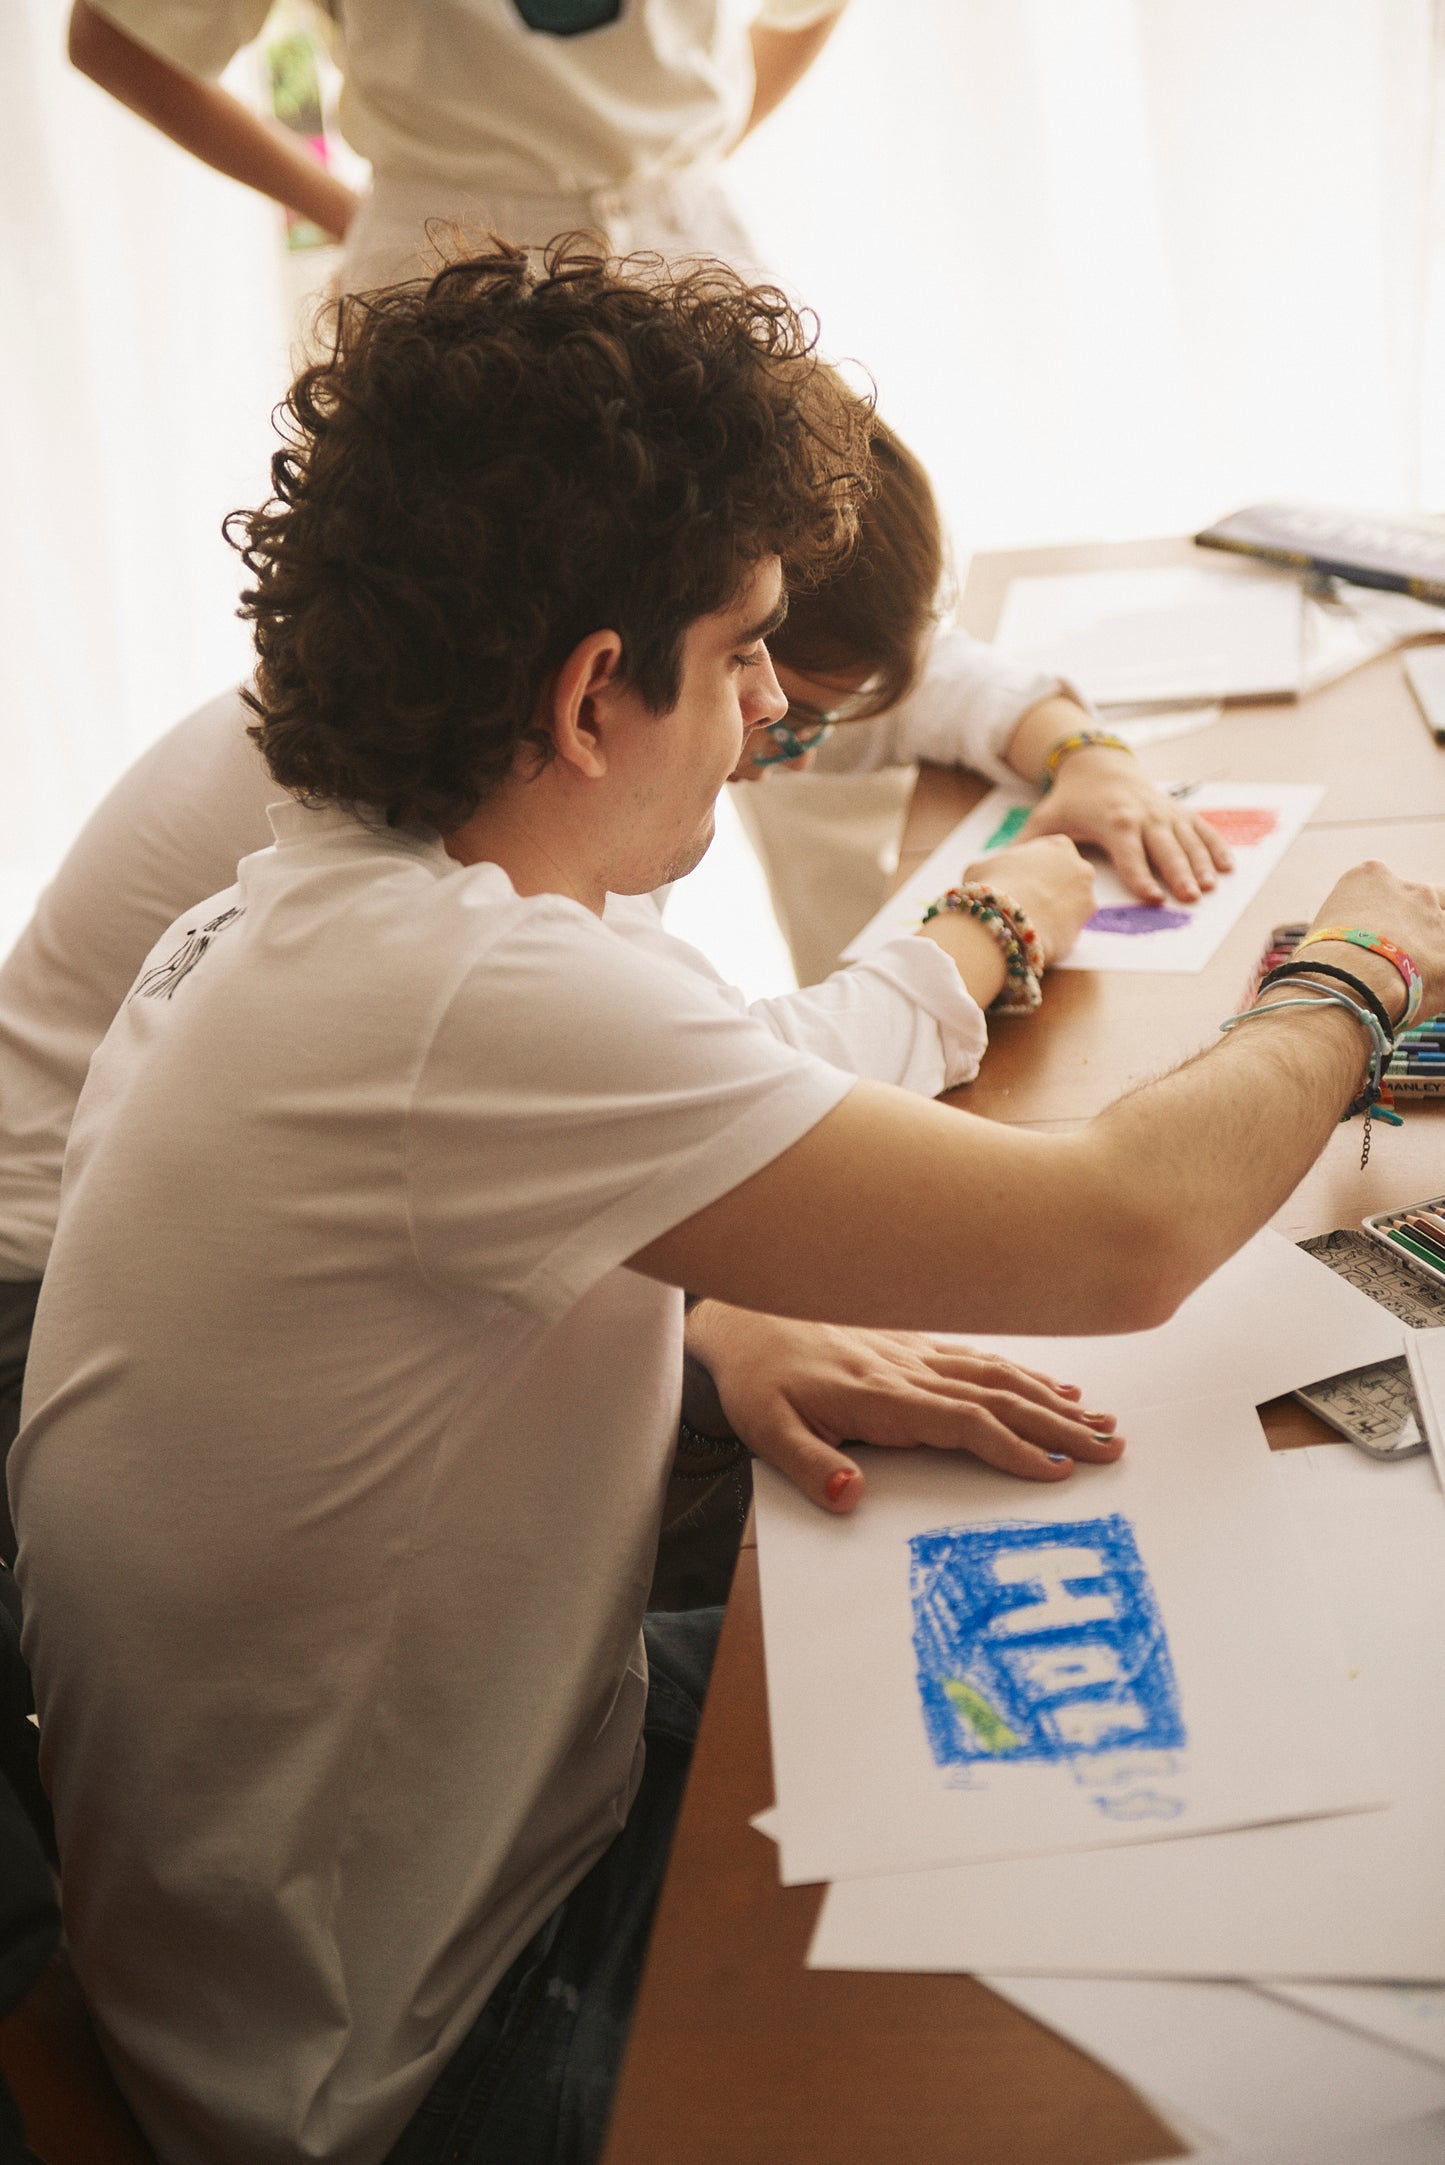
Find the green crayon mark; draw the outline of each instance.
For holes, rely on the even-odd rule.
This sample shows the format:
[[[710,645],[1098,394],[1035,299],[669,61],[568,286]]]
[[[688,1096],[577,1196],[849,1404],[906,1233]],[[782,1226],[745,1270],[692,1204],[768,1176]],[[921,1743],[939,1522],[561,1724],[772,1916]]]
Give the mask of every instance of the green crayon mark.
[[[1029,816],[1031,808],[1027,805],[1017,805],[1008,811],[985,845],[986,853],[1005,846],[1014,840]]]
[[[996,1755],[1020,1748],[1024,1740],[1015,1733],[982,1695],[971,1686],[957,1679],[944,1679],[942,1685],[943,1691],[962,1717],[969,1723],[985,1750]]]

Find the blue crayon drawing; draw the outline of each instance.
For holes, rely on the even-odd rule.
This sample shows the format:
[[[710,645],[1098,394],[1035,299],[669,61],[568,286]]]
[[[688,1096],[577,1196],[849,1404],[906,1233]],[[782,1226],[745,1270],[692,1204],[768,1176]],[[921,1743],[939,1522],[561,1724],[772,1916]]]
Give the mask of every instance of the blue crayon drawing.
[[[913,1636],[923,1714],[934,1759],[941,1766],[1005,1760],[1079,1762],[1091,1754],[1173,1751],[1187,1741],[1174,1672],[1162,1619],[1128,1519],[1113,1513],[1096,1519],[1061,1523],[1021,1522],[938,1529],[910,1540]]]

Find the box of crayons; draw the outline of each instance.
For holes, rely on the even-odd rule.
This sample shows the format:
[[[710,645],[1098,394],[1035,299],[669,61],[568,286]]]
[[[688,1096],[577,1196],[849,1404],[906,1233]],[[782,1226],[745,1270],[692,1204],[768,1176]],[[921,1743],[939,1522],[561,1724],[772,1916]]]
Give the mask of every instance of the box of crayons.
[[[1407,1097],[1428,1098],[1445,1096],[1445,1015],[1400,1032],[1384,1075],[1393,1100]],[[1246,992],[1245,1005],[1254,999],[1264,975],[1290,957],[1309,927],[1298,923],[1276,926],[1270,934],[1268,946],[1258,962]]]
[[[1361,1220],[1363,1230],[1416,1270],[1439,1283],[1445,1283],[1445,1195],[1393,1212],[1376,1213]]]

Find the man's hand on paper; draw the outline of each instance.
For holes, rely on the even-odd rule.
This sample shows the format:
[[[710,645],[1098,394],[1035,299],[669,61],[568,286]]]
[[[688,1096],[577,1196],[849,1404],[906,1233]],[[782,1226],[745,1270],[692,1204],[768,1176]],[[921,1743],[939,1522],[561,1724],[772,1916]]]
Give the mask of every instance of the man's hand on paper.
[[[1043,1482],[1067,1478],[1077,1461],[1113,1461],[1125,1447],[1110,1414],[1081,1411],[1076,1388],[941,1337],[903,1332],[846,1328],[772,1317],[710,1301],[699,1304],[689,1319],[688,1348],[708,1369],[732,1428],[753,1453],[781,1471],[808,1499],[838,1514],[853,1511],[864,1493],[865,1476],[840,1446],[849,1442],[899,1448],[919,1446],[966,1452],[1004,1471]]]
[[[962,882],[979,882],[1000,891],[1021,907],[1039,936],[1047,963],[1058,961],[1071,947],[1094,909],[1094,877],[1092,869],[1073,844],[1059,835],[1018,841],[964,867]]]
[[[1053,786],[1034,809],[1020,832],[1020,839],[1064,835],[1077,844],[1092,844],[1104,850],[1128,889],[1146,904],[1163,904],[1167,895],[1182,903],[1193,903],[1216,885],[1217,874],[1233,869],[1232,854],[1207,820],[1156,787],[1131,753],[1092,745],[1071,753],[1061,764]]]

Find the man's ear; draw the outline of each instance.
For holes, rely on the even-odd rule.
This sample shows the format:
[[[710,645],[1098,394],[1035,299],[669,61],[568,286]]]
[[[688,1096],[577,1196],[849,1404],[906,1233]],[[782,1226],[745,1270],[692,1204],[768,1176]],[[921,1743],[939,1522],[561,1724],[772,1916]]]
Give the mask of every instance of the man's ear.
[[[549,697],[551,731],[557,756],[587,779],[599,779],[607,770],[605,717],[609,698],[621,688],[622,641],[616,632],[605,630],[590,634],[571,651],[554,678]]]

